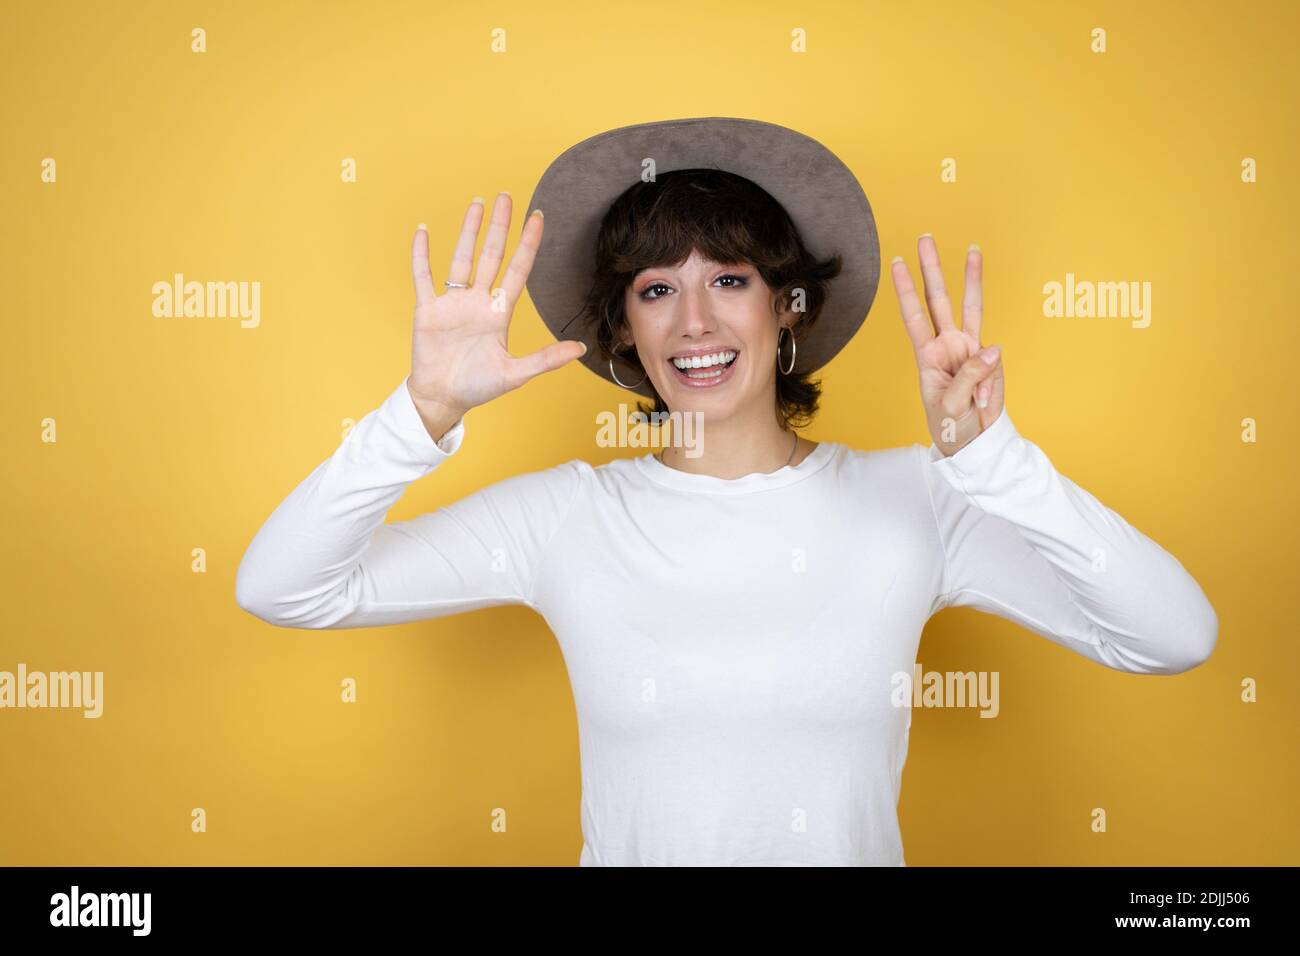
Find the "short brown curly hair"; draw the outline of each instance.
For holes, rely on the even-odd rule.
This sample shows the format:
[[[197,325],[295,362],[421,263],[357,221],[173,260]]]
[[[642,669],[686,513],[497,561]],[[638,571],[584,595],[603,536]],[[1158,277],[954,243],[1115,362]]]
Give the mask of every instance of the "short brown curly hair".
[[[796,342],[814,325],[829,294],[829,281],[840,273],[843,259],[838,253],[820,261],[806,249],[790,216],[777,200],[752,180],[720,169],[694,168],[660,173],[654,181],[635,182],[613,202],[603,218],[598,234],[593,284],[585,299],[583,318],[593,324],[602,359],[618,358],[641,367],[635,346],[625,353],[617,352],[627,323],[624,302],[626,287],[642,269],[684,262],[694,250],[715,263],[751,263],[775,294],[778,312],[791,308],[796,291],[803,291],[801,315],[790,328]],[[787,428],[808,425],[817,411],[821,385],[807,372],[776,375],[777,412]],[[654,394],[653,407],[637,403],[642,414],[670,412],[647,375],[646,383]]]

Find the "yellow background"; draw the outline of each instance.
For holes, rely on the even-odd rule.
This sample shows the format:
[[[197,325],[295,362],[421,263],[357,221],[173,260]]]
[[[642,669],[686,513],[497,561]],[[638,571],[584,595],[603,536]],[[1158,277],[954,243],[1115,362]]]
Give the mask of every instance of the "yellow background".
[[[519,606],[381,629],[323,632],[272,629],[235,606],[234,570],[262,520],[409,371],[410,241],[416,223],[430,223],[434,279],[441,279],[467,200],[509,189],[517,199],[510,251],[537,178],[563,148],[604,129],[663,118],[721,115],[759,118],[804,131],[837,152],[862,181],[878,220],[883,261],[903,253],[917,282],[916,236],[934,232],[954,291],[968,243],[985,251],[985,342],[1004,346],[1008,405],[1018,427],[1067,475],[1173,553],[1203,587],[1220,616],[1219,645],[1208,664],[1176,678],[1113,673],[996,617],[949,608],[927,625],[919,657],[926,670],[1000,670],[1000,718],[957,709],[916,711],[900,809],[908,864],[1296,864],[1296,320],[1291,310],[1296,249],[1296,4],[1046,3],[512,3],[79,3],[7,4],[0,59],[3,82],[3,492],[5,625],[0,634],[0,670],[104,670],[105,716],[87,721],[76,711],[0,711],[0,862],[7,864],[577,864],[580,849],[577,727],[563,659],[543,620]],[[455,466],[413,485],[388,516],[402,521],[520,471],[642,453],[595,446],[595,414],[631,397],[574,364],[472,412]],[[910,351],[887,272],[864,330],[823,372],[824,410],[806,435],[869,449],[928,441]],[[154,319],[151,286],[179,271],[189,279],[261,282],[261,327],[243,330],[236,319]],[[1083,280],[1152,282],[1153,323],[1044,318],[1042,286],[1070,272]],[[518,355],[552,341],[526,297],[517,311],[510,345]],[[359,681],[359,703],[339,703],[342,678]],[[357,158],[359,183],[340,182],[342,158]],[[1091,833],[1088,813],[1105,807],[1109,832]],[[1090,53],[1092,28],[1107,29],[1108,53]],[[958,160],[958,182],[940,182],[942,158]],[[1241,182],[1242,158],[1258,160],[1258,183]],[[1259,681],[1259,702],[1240,702],[1245,677]],[[792,29],[807,30],[808,52],[790,53]],[[207,53],[190,52],[192,28],[207,30]],[[58,443],[40,441],[43,418],[57,419]],[[57,160],[57,184],[40,182],[43,158]],[[207,833],[190,832],[193,807],[207,810]],[[1258,420],[1259,443],[1240,440],[1245,417]],[[508,810],[508,832],[491,832],[494,807]],[[191,549],[206,549],[207,573],[191,571]],[[507,53],[490,52],[495,27],[506,29]]]

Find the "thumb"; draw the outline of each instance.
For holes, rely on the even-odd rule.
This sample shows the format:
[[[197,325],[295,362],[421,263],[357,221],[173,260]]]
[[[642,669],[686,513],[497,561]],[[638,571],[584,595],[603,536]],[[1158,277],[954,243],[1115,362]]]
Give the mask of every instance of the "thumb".
[[[1000,360],[1000,349],[996,346],[990,346],[974,353],[963,363],[944,395],[942,404],[947,412],[953,415],[963,414],[972,406],[975,389],[980,383],[996,373]]]
[[[587,349],[584,343],[576,340],[564,340],[552,344],[527,355],[513,359],[509,368],[509,385],[511,389],[519,387],[542,373],[558,369],[569,362],[586,354]]]

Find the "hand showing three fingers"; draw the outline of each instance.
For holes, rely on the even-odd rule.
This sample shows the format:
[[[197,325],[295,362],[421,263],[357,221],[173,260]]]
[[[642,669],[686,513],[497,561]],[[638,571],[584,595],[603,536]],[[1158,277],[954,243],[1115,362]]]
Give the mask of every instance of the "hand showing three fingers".
[[[982,255],[974,246],[967,254],[962,329],[955,325],[934,239],[927,234],[918,239],[918,250],[929,314],[928,320],[902,256],[894,259],[891,270],[905,327],[914,348],[927,424],[934,443],[946,455],[952,455],[998,419],[1004,404],[1004,381],[1000,349],[981,349],[982,293],[981,287]]]
[[[511,197],[503,192],[497,196],[488,233],[474,270],[474,251],[484,213],[484,203],[477,199],[468,208],[446,280],[467,284],[469,288],[448,288],[436,295],[428,257],[428,232],[422,227],[417,230],[411,251],[416,295],[409,390],[427,425],[449,426],[465,412],[523,384],[542,373],[558,368],[586,352],[581,342],[562,340],[522,357],[511,356],[506,343],[510,319],[532,267],[543,231],[543,217],[536,212],[528,218],[499,290],[492,289],[503,258],[511,215]]]

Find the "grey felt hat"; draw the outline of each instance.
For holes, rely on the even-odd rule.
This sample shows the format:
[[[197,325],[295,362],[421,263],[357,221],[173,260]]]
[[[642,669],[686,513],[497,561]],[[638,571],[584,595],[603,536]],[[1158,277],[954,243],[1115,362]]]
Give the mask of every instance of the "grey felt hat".
[[[544,322],[558,339],[581,340],[589,350],[579,361],[612,383],[608,360],[600,357],[594,328],[582,313],[594,270],[597,234],[605,213],[619,195],[642,178],[643,160],[653,158],[656,174],[685,168],[717,168],[743,176],[760,185],[786,209],[808,250],[819,259],[838,252],[843,258],[842,273],[830,282],[830,294],[815,325],[797,347],[795,373],[810,372],[828,363],[853,336],[867,315],[878,288],[880,269],[878,236],[870,204],[855,176],[827,147],[801,133],[766,121],[710,116],[635,124],[599,133],[565,150],[543,174],[526,209],[542,209],[546,217],[542,241],[527,282],[528,293]],[[614,359],[619,379],[640,383],[633,391],[650,398],[650,382],[639,367]]]

